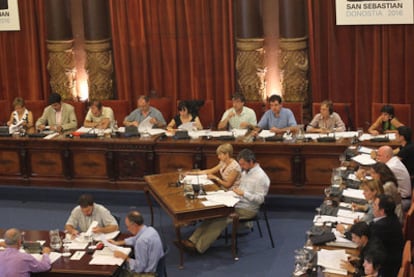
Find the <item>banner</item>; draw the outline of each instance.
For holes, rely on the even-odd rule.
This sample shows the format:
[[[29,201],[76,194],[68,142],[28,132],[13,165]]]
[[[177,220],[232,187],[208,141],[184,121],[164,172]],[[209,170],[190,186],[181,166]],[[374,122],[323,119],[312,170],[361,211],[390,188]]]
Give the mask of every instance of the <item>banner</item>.
[[[18,9],[18,0],[0,0],[0,31],[16,31],[20,30],[19,12]]]
[[[372,25],[395,24],[413,24],[413,0],[336,0],[336,21],[337,25]]]

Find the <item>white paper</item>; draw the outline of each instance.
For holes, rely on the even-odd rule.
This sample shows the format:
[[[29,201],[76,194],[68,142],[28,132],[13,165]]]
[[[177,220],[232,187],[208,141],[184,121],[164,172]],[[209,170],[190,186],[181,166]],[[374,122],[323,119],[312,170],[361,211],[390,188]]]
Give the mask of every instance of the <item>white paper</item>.
[[[361,146],[359,147],[358,148],[358,152],[361,153],[367,154],[371,154],[372,151],[374,151],[374,149],[369,147]]]
[[[49,258],[51,262],[52,265],[57,259],[59,259],[62,255],[63,254],[56,252],[50,252],[49,254]],[[43,254],[42,256],[42,254],[34,253],[32,254],[31,254],[36,260],[41,261],[42,259]]]
[[[275,136],[275,133],[270,131],[271,130],[262,130],[259,134],[258,136],[261,138],[266,138],[270,137]]]
[[[350,218],[355,220],[356,219],[361,218],[366,214],[363,212],[358,212],[350,210],[340,209],[338,209],[337,217],[345,217]]]
[[[121,232],[118,230],[116,231],[104,234],[103,233],[95,234],[94,235],[94,239],[97,241],[108,240],[116,238],[119,234]]]
[[[376,161],[372,159],[370,155],[368,154],[360,154],[358,155],[351,158],[351,159],[358,163],[362,165],[371,165],[376,164]]]
[[[389,140],[395,140],[396,138],[396,137],[395,133],[391,133],[387,134],[379,135],[375,136],[370,134],[364,134],[358,139],[362,141],[366,140],[369,140],[373,138],[384,138],[388,137]]]
[[[184,130],[191,131],[195,129],[195,122],[187,122],[185,123],[184,123],[179,126],[178,127],[179,130]]]
[[[93,257],[89,264],[92,265],[117,265],[121,266],[124,261],[124,259],[114,257],[114,251],[120,251],[127,255],[131,252],[131,248],[122,247],[111,244],[107,242],[107,246],[105,247],[101,250],[96,250],[93,255]]]
[[[67,243],[69,249],[72,250],[76,250],[85,249],[87,247],[88,243],[89,242],[82,242],[74,240],[69,243]]]
[[[344,196],[342,197],[347,197],[352,198],[365,200],[365,198],[363,194],[363,190],[348,188],[346,189],[344,189],[342,195]]]
[[[149,132],[150,129],[152,129],[153,125],[150,121],[151,121],[152,117],[148,116],[143,121],[142,120],[138,126],[138,130],[140,134],[141,133]]]
[[[84,251],[77,251],[71,256],[70,260],[79,260],[84,256],[86,252]]]
[[[215,184],[209,179],[208,179],[206,174],[203,174],[199,175],[186,175],[184,179],[183,178],[183,183],[196,184],[200,184],[204,185]]]
[[[348,257],[348,256],[345,251],[345,249],[335,250],[331,250],[321,249],[318,253],[317,264],[325,268],[325,271],[329,271],[333,270],[334,271],[338,274],[345,275],[347,275],[347,270],[340,267],[341,261],[346,261]]]
[[[335,235],[336,239],[336,240],[331,242],[327,242],[326,245],[329,246],[343,247],[356,249],[358,246],[358,245],[350,240],[346,239],[343,235],[343,234],[338,231],[334,229],[333,230],[332,230]]]
[[[153,128],[151,129],[147,129],[148,133],[152,136],[153,135],[157,135],[162,134],[166,132],[166,130],[158,128]]]
[[[234,207],[235,204],[240,201],[240,198],[232,191],[228,191],[226,192],[211,194],[206,195],[205,197],[207,200],[208,201],[212,203],[220,204],[224,205],[228,207]]]
[[[43,139],[51,139],[59,135],[59,133],[53,133],[51,134],[50,134],[44,137]]]
[[[91,236],[93,234],[93,230],[92,232],[93,228],[94,228],[98,226],[98,222],[95,220],[94,222],[93,220],[89,227],[87,231],[86,231],[84,235],[87,236]]]

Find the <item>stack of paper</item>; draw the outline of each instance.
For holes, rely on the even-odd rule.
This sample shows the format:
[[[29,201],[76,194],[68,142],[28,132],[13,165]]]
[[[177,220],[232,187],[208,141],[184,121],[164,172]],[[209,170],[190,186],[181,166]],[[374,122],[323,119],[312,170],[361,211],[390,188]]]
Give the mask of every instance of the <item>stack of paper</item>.
[[[208,179],[206,174],[203,174],[199,175],[186,175],[184,179],[183,178],[183,183],[194,184],[203,184],[201,185],[215,184],[209,179]]]
[[[96,250],[93,255],[93,257],[89,263],[91,265],[116,265],[121,266],[124,261],[123,259],[114,257],[114,252],[115,250],[120,251],[126,254],[127,256],[131,252],[131,248],[126,248],[113,245],[110,247],[108,246],[101,250]]]
[[[360,154],[351,158],[353,160],[358,163],[362,165],[371,165],[376,164],[376,161],[372,159],[370,155],[362,153],[363,154]]]
[[[318,253],[318,266],[320,266],[324,267],[324,272],[327,272],[342,275],[347,275],[347,270],[340,267],[341,261],[347,261],[348,256],[345,251],[344,249],[336,250],[331,250],[321,249]]]
[[[206,206],[220,205],[224,205],[228,207],[234,207],[235,204],[240,201],[240,198],[232,191],[226,191],[228,192],[221,191],[223,192],[210,193],[204,197],[208,200],[201,203]]]
[[[338,209],[337,217],[344,217],[353,219],[353,220],[364,217],[365,213],[363,212],[357,212],[350,210],[342,209]]]
[[[52,263],[53,263],[62,256],[62,254],[57,252],[50,252],[49,254],[49,258],[51,262]],[[31,254],[33,257],[39,261],[43,260],[42,259],[42,256],[44,255],[40,254]]]
[[[358,246],[358,245],[350,240],[346,239],[339,231],[332,229],[334,230],[332,230],[335,235],[336,239],[335,241],[329,242],[326,243],[327,246],[332,246],[341,247],[352,248],[356,249]]]
[[[365,200],[365,198],[363,194],[363,190],[348,188],[343,190],[343,197],[347,197],[352,198]]]

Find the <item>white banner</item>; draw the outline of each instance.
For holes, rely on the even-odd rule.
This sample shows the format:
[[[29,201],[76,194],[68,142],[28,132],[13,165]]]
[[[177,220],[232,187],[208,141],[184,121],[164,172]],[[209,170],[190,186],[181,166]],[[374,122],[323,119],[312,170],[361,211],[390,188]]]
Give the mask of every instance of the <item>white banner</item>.
[[[16,31],[20,30],[19,12],[18,9],[18,0],[0,0],[0,31]]]
[[[413,24],[413,0],[336,0],[336,21],[337,25],[371,25],[394,24]]]

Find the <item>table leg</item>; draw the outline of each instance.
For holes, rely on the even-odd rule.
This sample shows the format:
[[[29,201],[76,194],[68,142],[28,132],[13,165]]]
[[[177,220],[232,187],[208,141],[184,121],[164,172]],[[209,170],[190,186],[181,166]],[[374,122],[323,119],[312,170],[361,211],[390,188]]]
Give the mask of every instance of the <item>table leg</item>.
[[[147,202],[148,205],[150,209],[151,219],[151,226],[155,225],[154,224],[154,218],[153,207],[150,193],[148,189],[146,187],[144,190]]]
[[[232,222],[232,254],[235,261],[239,260],[238,254],[237,243],[237,232],[239,220],[239,216],[237,213],[233,213],[229,216],[231,217],[233,221]]]
[[[179,249],[180,255],[180,260],[179,269],[183,269],[184,267],[184,250],[183,246],[181,242],[181,226],[176,224],[175,223],[175,228],[177,241],[177,245]]]

